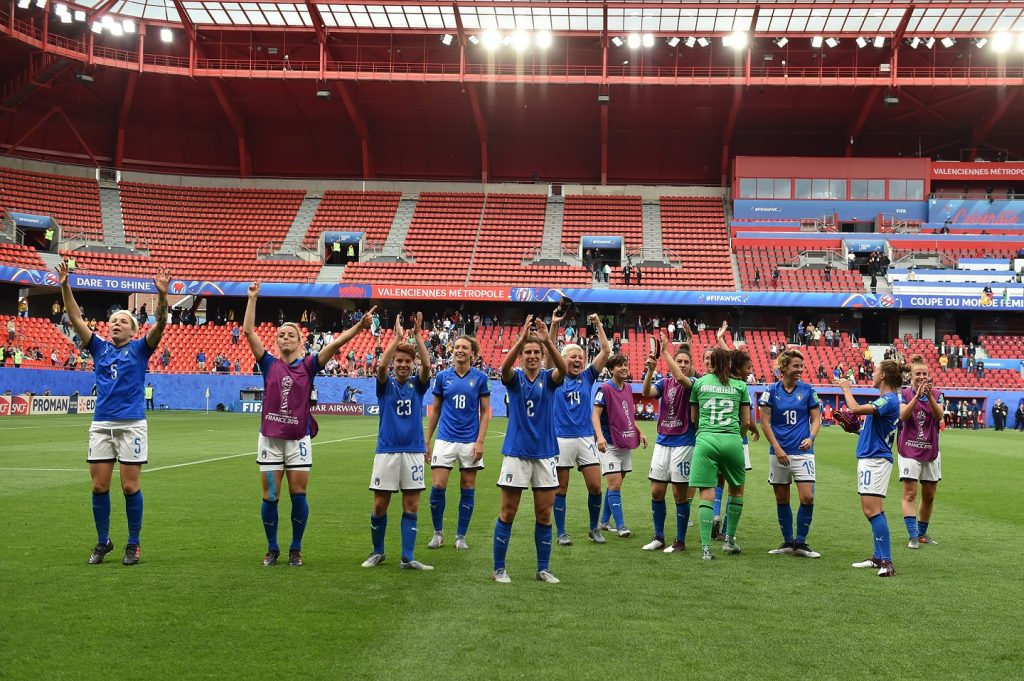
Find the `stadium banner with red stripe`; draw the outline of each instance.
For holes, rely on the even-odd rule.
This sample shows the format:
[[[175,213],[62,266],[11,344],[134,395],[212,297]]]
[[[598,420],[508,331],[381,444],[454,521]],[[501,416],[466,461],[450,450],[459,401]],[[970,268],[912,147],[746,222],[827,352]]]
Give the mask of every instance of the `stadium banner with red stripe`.
[[[1017,180],[1024,179],[1024,163],[1014,162],[999,163],[977,162],[932,162],[931,167],[931,180]]]

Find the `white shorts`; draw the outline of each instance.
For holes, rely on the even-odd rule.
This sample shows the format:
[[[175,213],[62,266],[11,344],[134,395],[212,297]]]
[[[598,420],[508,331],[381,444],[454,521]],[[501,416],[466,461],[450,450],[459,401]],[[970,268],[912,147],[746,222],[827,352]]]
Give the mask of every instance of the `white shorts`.
[[[257,459],[261,472],[280,470],[309,469],[312,465],[312,448],[309,436],[296,440],[283,439],[265,436],[261,433],[258,439],[258,448]]]
[[[815,464],[813,455],[793,455],[788,456],[789,462],[788,466],[781,464],[776,456],[772,455],[769,456],[770,463],[768,481],[771,485],[788,485],[794,482],[815,482]]]
[[[886,496],[893,465],[890,461],[880,458],[858,459],[858,493],[863,496],[874,496],[883,498]]]
[[[744,466],[747,471],[752,470],[752,466],[750,458],[749,448],[749,444],[743,444],[744,459],[745,463]]]
[[[394,492],[416,491],[425,489],[425,453],[379,453],[375,455],[369,490],[373,491]]]
[[[559,453],[557,464],[557,468],[571,468],[575,466],[579,469],[586,467],[600,464],[600,460],[593,436],[571,438],[557,438]]]
[[[941,453],[939,453],[936,459],[932,461],[925,462],[914,459],[898,456],[899,478],[901,481],[906,480],[910,480],[922,482],[937,482],[941,480]]]
[[[483,458],[477,462],[473,461],[475,442],[463,443],[446,441],[437,439],[434,443],[431,461],[431,468],[442,468],[453,469],[457,460],[460,470],[477,470],[485,468]]]
[[[115,421],[93,421],[90,427],[87,459],[88,463],[118,462],[124,464],[142,465],[148,463],[148,431],[147,420]]]
[[[632,454],[633,450],[629,449],[619,448],[609,444],[606,448],[606,452],[599,454],[603,475],[614,474],[619,473],[624,474],[632,471]]]
[[[535,490],[546,490],[559,488],[556,467],[557,457],[538,459],[515,457],[504,455],[497,486],[504,488],[521,489],[531,488]]]
[[[675,484],[688,484],[694,446],[683,446],[671,447],[663,445],[655,444],[652,455],[649,479],[658,482],[671,482]]]

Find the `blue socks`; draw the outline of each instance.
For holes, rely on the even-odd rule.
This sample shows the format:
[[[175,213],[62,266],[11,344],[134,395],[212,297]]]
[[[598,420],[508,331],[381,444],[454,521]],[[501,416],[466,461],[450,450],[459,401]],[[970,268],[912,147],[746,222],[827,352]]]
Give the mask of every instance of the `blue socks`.
[[[918,522],[916,516],[903,516],[910,540],[918,538],[920,533],[919,523]]]
[[[602,501],[602,495],[600,493],[588,495],[588,504],[589,518],[590,522],[589,527],[592,530],[597,529],[598,525],[599,515],[601,511]]]
[[[918,520],[917,524],[918,530],[918,537],[923,536],[927,534],[929,522],[922,521]]]
[[[559,537],[565,533],[566,503],[566,496],[556,494],[554,500],[553,514]]]
[[[721,509],[722,501],[724,492],[722,487],[716,487],[713,508],[713,516],[722,516]]]
[[[625,526],[621,498],[621,490],[606,490],[605,503],[609,507],[611,515],[614,518],[617,528],[621,529]]]
[[[659,501],[652,500],[651,504],[652,510],[654,529],[654,535],[657,537],[664,537],[664,529],[667,511],[666,510],[666,503],[663,499]]]
[[[685,539],[688,527],[689,520],[691,509],[691,505],[689,501],[684,503],[676,503],[677,529],[676,540],[685,543]]]
[[[377,554],[384,554],[384,546],[387,524],[387,515],[375,516],[371,514],[370,519],[370,524],[371,536],[373,547],[373,552]]]
[[[92,507],[99,545],[105,545],[109,540],[110,511],[111,512],[109,492],[97,493],[93,492],[92,499]]]
[[[309,514],[309,509],[305,492],[291,495],[292,508],[291,517],[293,533],[290,548],[292,550],[301,550],[302,543],[302,539],[306,526]]]
[[[602,508],[600,516],[600,520],[601,524],[607,524],[611,517],[611,510],[609,500],[606,492],[604,499]]]
[[[268,550],[279,550],[277,537],[278,519],[278,502],[263,500],[261,507],[261,515],[267,539]]]
[[[443,530],[443,520],[446,504],[446,490],[441,488],[431,487],[429,498],[429,503],[434,531],[439,532]]]
[[[403,512],[401,522],[401,555],[403,561],[412,561],[417,532],[417,514]]]
[[[550,556],[552,548],[552,524],[545,525],[540,523],[535,523],[535,542],[537,554],[537,568],[538,572],[549,569]]]
[[[889,527],[884,512],[883,512],[868,519],[871,524],[875,548],[874,557],[883,560],[887,560],[891,561],[891,551]]]
[[[126,510],[129,535],[127,544],[139,544],[143,517],[143,496],[141,490],[138,490],[133,494],[125,496]]]
[[[784,542],[789,543],[794,543],[793,528],[793,517],[792,510],[789,504],[777,504],[777,513],[778,521]]]
[[[809,532],[810,526],[812,521],[814,505],[812,504],[800,504],[797,513],[797,520],[796,543],[801,544],[806,543],[806,538]]]
[[[459,505],[458,520],[456,534],[460,536],[465,536],[467,532],[471,520],[475,505],[475,489],[461,489]]]
[[[493,542],[493,557],[495,570],[504,569],[506,565],[506,556],[509,544],[513,524],[504,522],[499,518],[496,523]]]
[[[725,536],[729,536],[728,529],[728,515],[731,498],[732,497],[726,496],[724,507],[724,512],[721,516],[722,524],[720,532]]]

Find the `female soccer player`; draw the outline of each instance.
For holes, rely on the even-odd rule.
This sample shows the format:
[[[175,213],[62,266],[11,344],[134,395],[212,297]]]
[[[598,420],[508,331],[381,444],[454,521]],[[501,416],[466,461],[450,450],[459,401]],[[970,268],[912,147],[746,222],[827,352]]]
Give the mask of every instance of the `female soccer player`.
[[[108,320],[109,340],[101,338],[91,330],[83,317],[70,287],[68,264],[63,262],[56,267],[65,308],[73,328],[93,358],[97,399],[89,434],[88,460],[92,485],[92,506],[98,541],[88,560],[88,564],[99,564],[115,548],[109,536],[110,514],[109,490],[115,461],[120,464],[120,481],[125,500],[128,529],[128,539],[122,561],[124,565],[134,565],[140,561],[140,535],[143,517],[143,497],[140,487],[141,466],[148,461],[148,431],[144,406],[144,385],[149,359],[160,342],[166,322],[169,275],[160,272],[153,279],[158,295],[156,321],[144,338],[131,340],[139,328],[138,320],[127,311],[115,311]]]
[[[605,365],[611,351],[611,345],[598,315],[592,313],[588,319],[596,331],[601,347],[591,364],[585,368],[585,353],[580,345],[571,343],[564,346],[561,354],[567,366],[565,379],[555,392],[554,408],[554,425],[559,451],[557,470],[559,487],[554,498],[554,515],[558,545],[571,545],[572,541],[566,530],[566,496],[571,470],[575,465],[581,473],[588,491],[589,528],[588,537],[596,543],[604,543],[605,539],[598,528],[598,521],[601,508],[601,485],[600,462],[594,439],[594,431],[591,419],[593,387]],[[556,307],[549,330],[549,336],[556,337],[563,318]]]
[[[309,511],[306,495],[310,469],[313,463],[311,440],[317,433],[317,425],[310,411],[314,377],[339,349],[370,324],[369,314],[316,353],[304,357],[304,344],[300,328],[293,322],[282,323],[276,331],[276,344],[281,357],[276,357],[266,350],[255,329],[256,307],[261,285],[254,281],[248,288],[248,298],[242,330],[264,377],[264,393],[258,447],[258,459],[263,496],[261,515],[267,540],[267,550],[262,562],[265,567],[277,564],[280,553],[277,537],[279,492],[282,480],[286,475],[291,502],[292,540],[289,553],[289,566],[298,567],[302,565],[302,538],[308,521]]]
[[[879,577],[890,577],[896,574],[892,561],[889,529],[883,506],[892,469],[892,448],[900,415],[898,391],[902,382],[901,366],[896,360],[884,360],[878,364],[873,376],[873,387],[880,391],[879,398],[868,404],[860,405],[850,391],[850,382],[846,379],[840,379],[839,384],[843,391],[847,407],[856,416],[867,416],[858,438],[856,453],[858,464],[858,492],[861,497],[862,510],[871,525],[874,542],[874,551],[871,558],[852,565],[856,568],[877,568]]]
[[[915,355],[910,359],[911,387],[900,390],[900,420],[897,444],[898,464],[902,486],[902,510],[909,537],[908,548],[918,549],[922,543],[934,544],[927,534],[938,482],[941,478],[941,456],[939,450],[939,425],[943,418],[943,410],[938,397],[932,389],[928,367],[921,355]],[[916,510],[918,482],[921,488],[920,512]]]
[[[724,334],[728,323],[724,321],[722,326],[717,333],[719,346],[730,353],[730,369],[731,377],[746,384],[746,380],[753,370],[753,363],[748,353],[743,350],[737,349],[730,350],[724,339]],[[725,480],[720,474],[717,486],[715,490],[714,515],[712,534],[713,539],[724,539],[728,534],[728,512],[729,498],[725,499],[725,518],[724,523],[721,516],[721,507],[724,491]],[[752,470],[749,449],[748,432],[755,443],[759,440],[760,435],[752,418],[749,428],[741,429],[744,460],[744,467],[746,471]]]
[[[377,394],[380,414],[378,440],[370,487],[374,494],[370,528],[374,552],[361,564],[365,568],[375,567],[383,561],[388,508],[392,493],[401,491],[403,508],[401,524],[401,569],[433,570],[432,566],[414,560],[414,555],[420,494],[425,487],[424,474],[426,449],[422,423],[422,398],[429,388],[431,360],[422,335],[422,313],[415,313],[412,328],[415,346],[405,342],[406,331],[401,324],[401,315],[396,315],[394,336],[381,357],[377,370]],[[414,365],[417,355],[420,361],[418,372],[414,373]]]
[[[484,444],[490,418],[490,389],[487,374],[472,366],[479,354],[479,343],[473,336],[461,335],[455,340],[452,352],[453,366],[438,373],[433,387],[433,406],[428,421],[426,437],[426,462],[431,467],[432,481],[430,504],[434,534],[427,546],[431,549],[441,548],[444,540],[443,525],[448,480],[457,460],[460,468],[460,495],[458,519],[454,545],[457,550],[469,549],[465,538],[475,505],[475,484],[478,470],[483,469]],[[432,445],[431,440],[439,424],[437,444]]]
[[[691,470],[690,485],[699,489],[701,498],[698,511],[702,549],[702,560],[712,560],[711,546],[714,488],[720,472],[728,483],[731,502],[727,508],[728,526],[732,533],[726,536],[724,550],[726,554],[737,554],[742,551],[735,541],[735,534],[743,508],[743,493],[746,472],[744,463],[741,433],[751,428],[750,399],[746,384],[730,375],[730,352],[717,347],[711,352],[710,363],[711,373],[698,379],[690,392],[691,421],[699,423]]]
[[[822,423],[820,402],[814,389],[801,380],[804,369],[804,359],[802,353],[794,348],[780,353],[776,361],[781,378],[762,393],[759,403],[762,428],[769,443],[769,482],[773,487],[777,505],[778,520],[783,539],[782,546],[768,552],[776,556],[789,554],[818,559],[821,555],[809,547],[806,542],[813,515],[815,477],[814,442]],[[795,481],[800,501],[795,537],[790,499],[791,486]]]
[[[648,398],[654,397],[660,400],[657,429],[658,433],[652,457],[649,476],[651,485],[654,537],[642,550],[663,550],[667,553],[685,551],[685,537],[689,519],[693,488],[689,487],[689,477],[696,434],[690,421],[689,398],[693,382],[693,372],[689,347],[683,344],[674,350],[663,335],[646,362],[642,394]],[[666,548],[664,528],[666,516],[665,497],[669,481],[672,483],[676,509],[677,530],[674,542]],[[659,354],[663,356],[669,369],[669,375],[655,382],[652,381]]]
[[[567,372],[566,362],[558,352],[543,321],[530,315],[526,319],[522,332],[502,363],[501,370],[502,381],[508,392],[508,427],[502,449],[504,459],[497,483],[501,490],[501,510],[495,527],[493,545],[494,565],[493,580],[499,583],[511,583],[506,568],[506,557],[513,523],[519,507],[523,490],[532,486],[536,519],[534,536],[537,553],[537,580],[551,584],[560,582],[549,570],[552,537],[551,514],[558,482],[556,467],[558,448],[553,422],[553,408],[554,394]],[[555,368],[541,369],[545,353]],[[515,362],[522,357],[522,368],[515,368]]]
[[[615,521],[617,536],[624,538],[632,537],[632,531],[625,525],[621,499],[621,486],[626,475],[632,471],[632,451],[639,445],[647,447],[646,437],[636,424],[632,391],[629,381],[629,360],[625,355],[617,354],[608,359],[607,366],[613,379],[602,384],[595,395],[592,416],[592,424],[607,486],[605,500],[605,524],[611,516]]]

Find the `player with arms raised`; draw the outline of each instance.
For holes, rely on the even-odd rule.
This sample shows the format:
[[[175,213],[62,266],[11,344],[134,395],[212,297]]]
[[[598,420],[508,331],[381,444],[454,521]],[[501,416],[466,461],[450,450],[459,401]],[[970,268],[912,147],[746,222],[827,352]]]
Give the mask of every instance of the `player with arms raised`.
[[[521,334],[501,365],[502,381],[508,391],[508,427],[502,449],[504,457],[497,484],[501,489],[501,510],[495,527],[493,544],[494,566],[493,579],[500,584],[512,582],[506,570],[506,558],[512,527],[524,489],[532,486],[536,519],[534,536],[537,553],[537,580],[553,584],[559,581],[549,570],[552,537],[551,514],[558,482],[556,467],[558,448],[553,422],[553,404],[555,391],[562,382],[566,373],[566,363],[559,353],[542,321],[530,315],[526,320]],[[554,369],[541,369],[546,353]],[[522,368],[515,368],[515,363],[522,356]]]
[[[804,358],[800,351],[792,349],[784,351],[777,356],[777,366],[782,379],[767,388],[761,395],[759,403],[762,428],[769,443],[769,482],[773,487],[777,505],[777,517],[784,542],[779,547],[768,552],[774,555],[795,555],[817,559],[821,555],[809,547],[806,542],[813,516],[815,479],[814,441],[821,426],[821,404],[813,387],[801,381],[804,368]],[[791,501],[791,485],[795,481],[801,505],[797,513],[797,527],[794,535]]]
[[[685,539],[690,513],[690,502],[694,489],[689,487],[689,478],[696,436],[695,429],[690,421],[689,397],[693,382],[692,358],[688,346],[682,345],[675,350],[663,334],[646,362],[643,386],[643,397],[660,399],[657,429],[658,433],[651,461],[650,472],[654,534],[652,541],[643,546],[643,550],[663,550],[667,553],[685,551]],[[666,548],[664,529],[666,514],[665,498],[669,481],[672,483],[675,501],[677,530],[674,542]],[[653,378],[659,355],[663,356],[669,369],[669,375],[655,382]],[[690,337],[689,325],[684,322],[686,333]]]
[[[591,397],[593,388],[611,352],[611,345],[598,315],[591,313],[589,320],[598,334],[600,348],[592,363],[585,368],[585,353],[578,344],[566,344],[561,353],[567,367],[565,379],[555,392],[554,408],[554,424],[559,452],[557,470],[559,486],[554,499],[554,517],[558,535],[558,545],[571,545],[572,541],[566,530],[566,497],[571,470],[575,465],[581,473],[588,491],[589,530],[588,537],[596,543],[606,543],[598,527],[598,521],[602,503],[600,461],[594,439],[594,431],[591,419]],[[555,338],[565,313],[560,305],[553,313],[549,335]]]
[[[873,375],[873,387],[880,391],[880,397],[869,404],[861,405],[851,393],[849,380],[840,379],[839,384],[843,391],[847,407],[854,416],[867,416],[859,434],[856,452],[858,467],[858,492],[861,497],[863,513],[871,525],[874,545],[872,558],[853,564],[855,568],[875,568],[879,577],[890,577],[896,574],[892,561],[889,529],[884,510],[884,502],[892,469],[892,448],[900,415],[899,398],[897,392],[901,386],[902,376],[900,364],[893,360],[882,360]]]
[[[393,337],[380,359],[377,370],[376,391],[380,414],[377,446],[370,486],[374,496],[370,527],[373,552],[361,565],[365,568],[375,567],[385,560],[384,544],[387,524],[387,512],[392,494],[401,491],[403,510],[401,522],[401,569],[433,570],[432,566],[414,560],[414,555],[420,494],[425,487],[424,478],[426,448],[422,422],[422,400],[429,387],[431,360],[422,336],[422,313],[416,313],[412,330],[415,346],[405,342],[406,331],[401,324],[401,314],[397,315]],[[420,359],[419,371],[414,373],[416,356]],[[394,375],[388,375],[392,368]]]
[[[909,537],[908,548],[917,549],[922,544],[935,544],[927,534],[938,483],[941,479],[941,458],[939,450],[939,426],[944,416],[943,409],[931,384],[928,367],[921,355],[915,355],[910,359],[911,387],[900,390],[900,421],[897,442],[899,475],[902,486],[902,510]],[[921,489],[920,512],[916,508],[918,482]]]
[[[427,546],[431,549],[441,548],[444,540],[443,527],[447,484],[456,460],[460,469],[460,495],[458,519],[454,545],[457,550],[469,549],[465,538],[475,505],[475,484],[478,471],[483,469],[484,444],[490,417],[490,389],[487,374],[471,365],[480,352],[476,338],[462,334],[455,340],[452,352],[453,366],[438,373],[435,379],[433,391],[433,407],[428,418],[426,438],[427,450],[426,459],[431,468],[432,480],[430,503],[434,534]],[[439,434],[436,443],[430,443],[436,428]]]
[[[698,510],[698,516],[702,547],[701,560],[712,560],[711,539],[714,519],[713,504],[717,479],[720,472],[728,485],[731,500],[727,510],[729,530],[733,533],[726,536],[723,551],[728,554],[739,554],[741,550],[734,540],[743,508],[743,494],[746,474],[741,433],[751,428],[750,399],[746,384],[730,375],[731,362],[730,353],[722,348],[713,348],[709,360],[711,373],[700,378],[695,382],[690,394],[691,422],[699,423],[691,470],[690,485],[699,489],[701,499]]]
[[[148,462],[148,430],[144,406],[144,385],[149,359],[161,340],[167,319],[169,275],[161,272],[153,279],[158,295],[155,323],[143,338],[131,340],[138,330],[138,320],[127,311],[115,311],[108,320],[109,341],[92,332],[83,318],[70,286],[68,265],[62,262],[56,269],[67,315],[83,346],[93,356],[97,399],[89,434],[88,460],[92,486],[92,506],[98,541],[88,560],[89,564],[99,564],[115,548],[109,536],[110,516],[109,490],[115,461],[120,464],[120,480],[125,502],[128,525],[128,539],[122,561],[124,565],[134,565],[140,561],[140,535],[143,517],[143,497],[140,487],[141,466]]]

